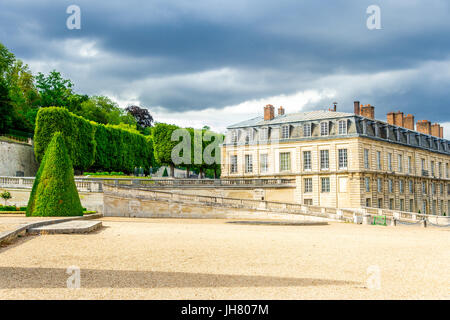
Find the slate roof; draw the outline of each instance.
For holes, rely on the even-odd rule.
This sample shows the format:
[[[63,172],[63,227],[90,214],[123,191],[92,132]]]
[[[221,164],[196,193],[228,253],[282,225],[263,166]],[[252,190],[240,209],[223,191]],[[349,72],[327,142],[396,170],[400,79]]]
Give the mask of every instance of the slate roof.
[[[237,128],[258,126],[269,125],[307,121],[338,118],[344,117],[353,116],[355,115],[351,113],[337,112],[325,110],[316,110],[318,111],[313,111],[294,113],[287,114],[279,116],[275,116],[275,118],[271,120],[264,121],[264,117],[261,116],[231,125],[227,127],[228,129]]]

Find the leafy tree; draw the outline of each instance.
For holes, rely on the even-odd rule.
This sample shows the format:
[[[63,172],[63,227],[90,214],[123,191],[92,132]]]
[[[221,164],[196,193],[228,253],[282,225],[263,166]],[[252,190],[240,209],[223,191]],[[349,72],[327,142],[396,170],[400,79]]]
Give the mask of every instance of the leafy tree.
[[[12,198],[11,194],[9,193],[11,192],[5,191],[1,193],[0,196],[4,201],[6,207],[6,205],[8,200]]]
[[[125,109],[128,113],[132,115],[137,122],[137,124],[140,128],[141,130],[152,126],[153,122],[153,118],[152,116],[146,108],[141,108],[137,106],[130,106]]]
[[[83,210],[75,183],[74,178],[74,173],[71,161],[61,133],[56,132],[53,137],[46,151],[35,179],[28,204],[26,214],[28,216],[79,216],[83,215]]]
[[[12,110],[12,103],[9,97],[9,89],[4,79],[0,78],[0,133],[6,133],[11,126],[12,122],[13,115]]]
[[[6,73],[14,62],[15,61],[15,57],[1,42],[0,45],[0,76],[1,78],[5,78]]]
[[[41,98],[41,107],[60,106],[69,106],[70,98],[73,94],[73,84],[71,80],[63,78],[60,72],[53,70],[46,76],[40,72],[36,77],[36,85],[39,91]]]
[[[172,134],[174,130],[179,129],[179,126],[162,123],[157,123],[152,130],[153,142],[154,154],[157,162],[161,164],[169,165],[170,169],[170,176],[174,178],[174,168],[175,166],[172,160],[172,155],[171,157],[172,149],[179,143],[176,141],[171,141]]]

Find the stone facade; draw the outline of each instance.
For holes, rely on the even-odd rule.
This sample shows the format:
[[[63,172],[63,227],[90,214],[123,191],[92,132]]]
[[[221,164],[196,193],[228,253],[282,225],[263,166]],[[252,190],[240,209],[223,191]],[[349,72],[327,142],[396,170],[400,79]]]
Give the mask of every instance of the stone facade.
[[[0,176],[14,176],[18,175],[29,176],[35,176],[39,166],[35,158],[33,146],[28,144],[16,142],[2,141],[0,139]]]
[[[436,214],[450,213],[450,141],[434,136],[356,114],[328,111],[316,111],[286,115],[280,115],[269,121],[259,117],[229,127],[222,149],[222,178],[296,177],[297,186],[294,195],[295,201],[299,203],[343,208],[379,207],[397,210]]]

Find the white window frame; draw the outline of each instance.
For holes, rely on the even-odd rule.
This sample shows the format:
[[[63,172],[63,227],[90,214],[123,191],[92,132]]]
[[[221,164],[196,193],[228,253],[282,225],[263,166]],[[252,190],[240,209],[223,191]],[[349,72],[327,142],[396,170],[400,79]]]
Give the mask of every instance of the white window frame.
[[[341,135],[346,135],[348,132],[347,124],[347,120],[339,120],[338,123],[338,134]]]
[[[232,130],[231,133],[231,142],[233,143],[237,143],[238,141],[238,130]]]
[[[381,156],[381,151],[377,151],[377,168],[378,170],[382,170],[382,163],[381,159],[382,155]]]
[[[338,168],[341,169],[347,169],[348,167],[348,150],[346,149],[338,149]]]
[[[313,187],[312,178],[304,178],[304,193],[312,193],[313,191]]]
[[[307,123],[303,124],[303,136],[306,137],[311,137],[312,135],[312,127],[311,123]]]
[[[303,169],[304,171],[308,171],[312,170],[312,155],[311,151],[307,150],[308,151],[303,151]],[[305,155],[308,154],[308,157]]]
[[[267,173],[268,171],[268,154],[266,153],[262,154],[260,154],[260,172],[263,173]]]
[[[288,125],[283,125],[282,127],[281,125],[282,136],[281,134],[282,139],[289,139],[290,135],[290,126]]]
[[[280,152],[279,155],[279,159],[280,161],[279,166],[280,172],[286,172],[291,171],[291,152]],[[282,156],[288,156],[284,159],[281,159],[284,157]],[[283,166],[287,166],[285,167],[283,169]]]
[[[403,156],[402,154],[398,154],[398,170],[399,172],[403,172]]]
[[[321,178],[321,191],[322,193],[326,193],[330,192],[330,178],[328,177],[325,177]]]
[[[368,149],[364,149],[364,168],[366,169],[370,169],[369,154],[370,150]]]
[[[366,192],[370,192],[370,179],[369,177],[365,177],[365,188]]]
[[[320,150],[320,169],[323,170],[329,170],[329,150]]]
[[[237,173],[238,171],[238,166],[237,155],[231,155],[230,158],[230,173]]]
[[[245,173],[252,173],[253,171],[253,155],[251,154],[245,154]]]
[[[267,141],[269,137],[269,128],[265,127],[260,129],[260,140],[263,141]]]
[[[320,123],[320,135],[323,136],[328,136],[329,134],[329,125],[328,121],[324,121]]]

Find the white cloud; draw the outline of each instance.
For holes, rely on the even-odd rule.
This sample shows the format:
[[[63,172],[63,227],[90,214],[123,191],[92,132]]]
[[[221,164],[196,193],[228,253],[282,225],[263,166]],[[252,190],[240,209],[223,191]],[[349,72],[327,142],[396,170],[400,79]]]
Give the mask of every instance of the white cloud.
[[[169,112],[163,108],[155,108],[153,112],[153,116],[157,121],[170,123],[185,127],[189,127],[200,128],[206,125],[211,127],[212,130],[224,133],[229,125],[262,115],[264,105],[271,104],[276,107],[283,106],[288,113],[298,112],[302,110],[304,106],[310,103],[315,103],[323,99],[330,99],[335,96],[335,92],[331,91],[326,91],[308,90],[306,91],[300,91],[291,95],[280,95],[259,99],[245,101],[236,105],[227,106],[221,109],[207,109],[196,111],[195,110],[184,112]]]

